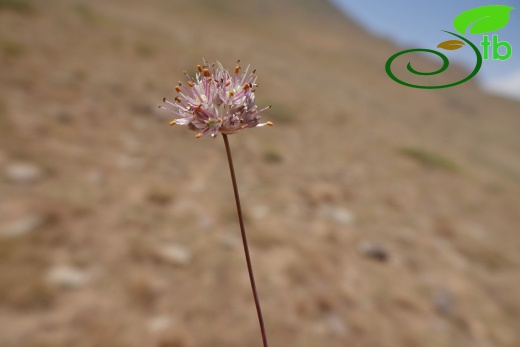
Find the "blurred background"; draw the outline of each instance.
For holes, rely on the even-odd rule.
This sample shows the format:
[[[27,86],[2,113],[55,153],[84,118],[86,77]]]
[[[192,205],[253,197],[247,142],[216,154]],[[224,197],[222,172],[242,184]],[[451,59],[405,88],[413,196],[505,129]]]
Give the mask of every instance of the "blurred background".
[[[276,126],[249,130],[230,136],[258,288],[271,346],[426,346],[518,346],[520,339],[520,136],[519,102],[482,91],[476,79],[446,90],[417,90],[397,84],[385,75],[385,60],[402,49],[381,36],[371,34],[329,2],[321,0],[254,0],[48,1],[0,0],[0,347],[128,347],[261,346],[261,339],[245,264],[222,137],[194,139],[195,133],[183,127],[168,127],[171,115],[158,109],[163,97],[175,98],[174,86],[206,58],[233,69],[237,59],[257,70],[260,85],[256,94],[258,107],[273,106],[261,116]],[[431,79],[435,83],[449,83],[465,77],[473,67],[462,63]],[[432,71],[439,63],[417,55],[413,67]]]

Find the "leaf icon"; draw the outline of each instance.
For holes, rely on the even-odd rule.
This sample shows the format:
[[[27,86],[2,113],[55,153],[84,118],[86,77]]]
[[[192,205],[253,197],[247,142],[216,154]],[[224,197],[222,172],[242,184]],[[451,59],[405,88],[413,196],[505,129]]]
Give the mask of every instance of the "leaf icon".
[[[462,41],[456,40],[447,40],[449,41],[440,42],[442,43],[438,44],[437,48],[441,48],[447,50],[456,50],[461,48],[465,45],[464,44]]]
[[[469,27],[470,29],[470,34],[482,34],[498,30],[506,26],[509,20],[509,14],[514,8],[509,6],[501,5],[488,5],[475,8],[462,12],[454,19],[453,24],[457,31],[464,35]]]

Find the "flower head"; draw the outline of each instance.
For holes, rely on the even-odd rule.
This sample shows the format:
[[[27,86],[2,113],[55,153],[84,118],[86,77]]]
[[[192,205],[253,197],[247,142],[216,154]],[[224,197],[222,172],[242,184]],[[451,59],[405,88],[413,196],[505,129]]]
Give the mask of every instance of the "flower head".
[[[180,117],[170,122],[170,125],[178,124],[187,125],[189,129],[197,132],[196,138],[209,134],[214,138],[219,131],[225,134],[235,134],[246,128],[260,127],[266,125],[272,125],[272,122],[260,123],[260,113],[271,106],[260,109],[255,105],[255,93],[257,85],[255,70],[248,74],[249,65],[244,72],[240,73],[241,68],[238,61],[233,73],[228,72],[219,62],[209,65],[204,62],[202,66],[198,64],[195,79],[185,73],[188,79],[186,84],[179,82],[175,89],[179,95],[175,97],[175,103],[164,98],[163,101],[171,107],[161,107]]]

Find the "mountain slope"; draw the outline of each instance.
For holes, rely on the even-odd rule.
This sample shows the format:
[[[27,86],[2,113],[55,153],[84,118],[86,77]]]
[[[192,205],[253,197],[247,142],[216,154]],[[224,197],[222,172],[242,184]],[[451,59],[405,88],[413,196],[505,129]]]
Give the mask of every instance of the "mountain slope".
[[[439,92],[401,87],[385,75],[384,62],[399,49],[362,31],[328,4],[318,0],[264,1],[109,1],[74,2],[55,0],[42,4],[25,1],[26,7],[0,1],[0,130],[0,258],[0,346],[228,346],[261,345],[244,262],[222,139],[198,138],[184,127],[168,127],[169,115],[157,109],[163,97],[175,98],[174,85],[205,58],[233,68],[237,59],[259,70],[258,105],[274,105],[262,118],[275,122],[275,127],[251,129],[230,137],[252,250],[253,261],[271,346],[515,346],[519,338],[519,268],[520,150],[518,103],[486,94],[471,82]],[[456,69],[438,79],[446,82],[464,73]],[[417,66],[436,67],[436,63],[417,56]]]

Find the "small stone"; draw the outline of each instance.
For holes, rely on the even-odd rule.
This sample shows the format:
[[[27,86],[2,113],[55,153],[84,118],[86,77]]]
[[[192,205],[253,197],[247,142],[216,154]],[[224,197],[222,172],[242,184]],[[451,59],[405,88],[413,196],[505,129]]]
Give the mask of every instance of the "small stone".
[[[163,315],[150,318],[147,323],[148,330],[153,333],[157,333],[166,330],[172,326],[172,319],[170,316]]]
[[[258,219],[262,219],[268,216],[270,212],[268,207],[264,205],[256,205],[251,208],[252,215],[256,218]]]
[[[213,228],[213,227],[215,223],[212,217],[208,216],[209,215],[202,214],[198,219],[198,225],[203,229],[209,230],[209,229]]]
[[[65,288],[76,289],[83,287],[87,284],[88,280],[87,274],[83,271],[75,267],[68,265],[59,265],[50,269],[47,275],[47,279],[48,283],[54,286],[59,287]]]
[[[190,251],[186,247],[178,245],[166,245],[158,248],[157,250],[157,254],[161,260],[165,261],[173,265],[186,266],[190,264],[192,260],[192,256]]]
[[[326,317],[326,321],[328,326],[328,330],[333,334],[337,336],[343,337],[347,335],[348,334],[348,330],[346,325],[340,317],[335,314],[331,314]]]
[[[240,242],[239,238],[234,235],[230,234],[223,236],[221,240],[221,245],[225,248],[229,249],[233,249],[237,248]]]
[[[355,218],[353,214],[345,208],[332,206],[328,205],[325,205],[321,207],[320,211],[322,215],[338,223],[346,225],[350,225],[354,223]]]
[[[435,309],[438,314],[445,316],[451,316],[455,313],[454,302],[455,301],[452,293],[446,290],[440,290],[435,293],[433,300]]]
[[[36,182],[40,180],[43,175],[43,171],[37,166],[31,163],[25,162],[19,162],[17,163],[13,163],[7,166],[5,173],[7,178],[12,182],[22,184],[27,184]]]
[[[376,244],[368,242],[366,242],[361,244],[359,249],[361,253],[362,254],[367,257],[377,261],[384,262],[388,261],[389,257],[389,253],[388,252],[383,246]]]
[[[73,119],[73,118],[72,114],[67,111],[60,111],[55,114],[55,116],[56,120],[60,123],[65,124],[70,123]]]
[[[20,237],[31,233],[35,231],[44,225],[46,221],[46,217],[39,215],[30,215],[32,216],[27,216],[20,219],[16,220],[9,224],[5,227],[1,234],[2,237],[9,238]]]

